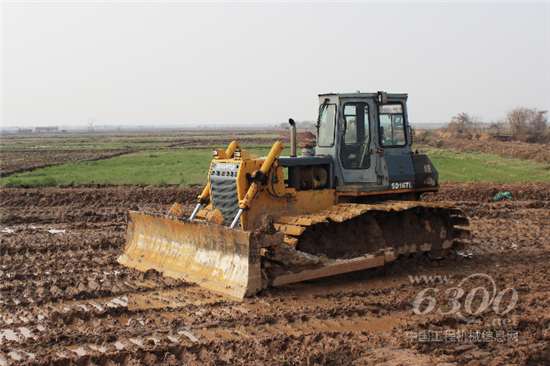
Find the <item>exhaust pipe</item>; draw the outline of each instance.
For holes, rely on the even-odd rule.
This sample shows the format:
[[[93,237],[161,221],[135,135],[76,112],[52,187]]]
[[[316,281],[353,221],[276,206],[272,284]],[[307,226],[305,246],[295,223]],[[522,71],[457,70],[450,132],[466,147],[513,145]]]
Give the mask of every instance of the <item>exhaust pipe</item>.
[[[289,119],[290,129],[291,148],[291,152],[290,156],[292,157],[296,157],[296,125],[294,120],[293,119]]]
[[[300,190],[300,166],[293,166],[288,168],[289,187],[294,188],[298,191]],[[291,148],[291,152],[290,157],[296,157],[296,125],[294,119],[289,119],[290,128]]]

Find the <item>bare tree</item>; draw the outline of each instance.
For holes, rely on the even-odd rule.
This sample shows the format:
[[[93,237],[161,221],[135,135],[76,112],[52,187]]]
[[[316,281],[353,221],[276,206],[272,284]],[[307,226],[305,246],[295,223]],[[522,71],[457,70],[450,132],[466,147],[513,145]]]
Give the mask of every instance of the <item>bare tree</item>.
[[[88,128],[88,132],[94,132],[93,125],[95,121],[94,122],[94,118],[89,118],[87,122]]]
[[[449,132],[455,132],[459,134],[466,135],[472,135],[477,132],[480,132],[481,118],[477,116],[473,116],[466,113],[460,113],[452,118],[450,122],[445,129]]]
[[[526,140],[528,127],[527,125],[528,113],[528,108],[516,108],[508,112],[505,119],[510,128],[512,135],[515,140]]]
[[[541,142],[547,138],[546,134],[548,129],[547,124],[547,111],[540,111],[535,108],[518,107],[507,112],[505,120],[511,131],[513,139],[528,142]]]
[[[547,111],[539,111],[536,109],[532,109],[532,118],[529,122],[529,130],[532,137],[537,140],[541,140],[548,130],[547,123]]]

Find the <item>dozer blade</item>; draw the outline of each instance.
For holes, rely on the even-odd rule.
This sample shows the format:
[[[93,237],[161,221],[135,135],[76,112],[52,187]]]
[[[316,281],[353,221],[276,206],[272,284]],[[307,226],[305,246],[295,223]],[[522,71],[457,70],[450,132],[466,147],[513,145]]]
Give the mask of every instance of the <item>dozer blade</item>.
[[[128,211],[126,250],[118,259],[119,264],[142,271],[154,269],[169,277],[183,279],[194,282],[205,288],[232,298],[240,300],[261,290],[261,265],[258,245],[252,237],[251,232],[240,231],[217,225],[151,213]]]

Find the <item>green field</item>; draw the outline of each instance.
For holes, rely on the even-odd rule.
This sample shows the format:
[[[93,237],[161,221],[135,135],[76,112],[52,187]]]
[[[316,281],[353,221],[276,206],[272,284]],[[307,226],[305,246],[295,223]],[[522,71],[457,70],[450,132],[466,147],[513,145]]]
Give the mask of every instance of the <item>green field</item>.
[[[429,148],[420,148],[420,153],[424,153],[428,155],[439,173],[439,178],[440,182],[448,181],[467,182],[494,182],[498,183],[515,182],[546,182],[550,181],[550,165],[524,160],[508,158],[504,158],[497,155],[485,154],[474,152],[462,152],[445,149]]]
[[[104,160],[73,163],[12,175],[1,179],[2,185],[13,186],[27,186],[70,184],[74,185],[96,183],[128,186],[137,185],[162,186],[168,184],[174,184],[185,186],[202,185],[206,183],[208,170],[211,160],[211,150],[175,150],[153,150],[137,152]],[[440,182],[448,181],[469,182],[519,182],[550,181],[550,168],[548,164],[543,164],[517,159],[503,158],[499,156],[472,152],[468,153],[436,148],[420,148],[420,152],[428,154],[439,173]],[[266,148],[248,150],[251,154],[266,156],[270,150]],[[284,149],[283,155],[289,155],[289,149]]]
[[[78,185],[83,184],[96,183],[120,185],[144,185],[162,186],[166,184],[177,184],[183,186],[201,185],[206,184],[208,172],[212,158],[212,150],[152,150],[138,152],[99,161],[71,163],[12,175],[2,179],[2,185],[25,186],[68,184]],[[250,149],[248,153],[260,156],[266,156],[271,149],[265,149]],[[289,149],[285,149],[282,155],[289,155]]]

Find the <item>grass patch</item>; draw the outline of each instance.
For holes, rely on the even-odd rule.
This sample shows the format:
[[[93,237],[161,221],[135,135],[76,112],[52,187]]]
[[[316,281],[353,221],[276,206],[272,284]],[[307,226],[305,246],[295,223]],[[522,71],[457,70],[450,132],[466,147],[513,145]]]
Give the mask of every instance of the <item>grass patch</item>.
[[[504,158],[497,155],[485,154],[474,152],[462,152],[445,149],[429,148],[420,148],[420,153],[424,153],[428,155],[439,173],[439,178],[440,182],[448,181],[467,182],[494,182],[498,183],[517,182],[545,182],[550,181],[550,173],[548,164],[539,163],[518,159]]]
[[[147,151],[138,152],[108,159],[96,161],[71,163],[8,176],[2,179],[2,185],[9,186],[28,186],[66,184],[72,184],[76,185],[96,183],[122,185],[139,185],[144,184],[154,186],[164,186],[168,184],[177,184],[183,186],[202,185],[206,184],[208,172],[212,158],[211,150],[157,150],[153,152]],[[266,156],[271,149],[248,149],[250,154]],[[291,150],[285,149],[282,155],[288,155]]]
[[[25,179],[14,178],[14,176],[10,176],[10,177],[2,179],[2,185],[8,187],[18,187],[25,186],[29,187],[50,186],[55,186],[59,183],[55,178],[51,176],[39,177],[33,177],[29,179],[25,180]]]

